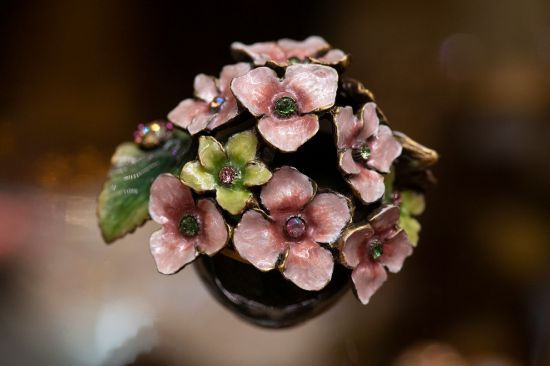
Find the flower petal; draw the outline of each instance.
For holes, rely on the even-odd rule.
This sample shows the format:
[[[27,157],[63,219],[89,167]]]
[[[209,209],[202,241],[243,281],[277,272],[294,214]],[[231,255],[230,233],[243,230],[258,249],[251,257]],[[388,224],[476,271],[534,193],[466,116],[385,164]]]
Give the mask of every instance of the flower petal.
[[[408,238],[404,230],[402,230],[397,234],[390,239],[385,242],[383,248],[383,254],[381,258],[380,257],[380,262],[387,267],[389,271],[396,273],[400,271],[403,265],[405,259],[412,254],[413,250],[411,243]]]
[[[208,107],[205,111],[197,113],[193,118],[193,119],[187,128],[187,129],[191,135],[194,135],[199,132],[205,129],[209,124],[213,118],[215,116],[209,111]]]
[[[374,202],[381,198],[385,192],[384,177],[380,174],[371,170],[363,168],[359,174],[350,176],[349,181],[354,191],[361,199],[366,204]]]
[[[240,189],[235,187],[227,188],[219,186],[216,190],[216,199],[219,205],[224,209],[233,215],[237,215],[241,213],[246,207],[248,203],[252,197],[252,193],[245,189]]]
[[[320,246],[316,243],[310,240],[306,240],[299,243],[291,244],[289,252],[284,264],[283,275],[299,287],[305,290],[314,291],[320,290],[326,286],[331,279],[333,271],[334,264],[332,255],[330,251]]]
[[[208,130],[213,130],[222,125],[234,119],[239,113],[237,103],[234,97],[233,96],[227,97],[225,101],[222,105],[217,113],[213,114],[211,119],[209,121],[207,127]]]
[[[200,99],[208,103],[210,103],[217,95],[218,97],[219,92],[217,88],[215,78],[211,76],[203,74],[198,74],[194,80],[194,86],[195,96]]]
[[[364,257],[365,253],[366,245],[368,241],[374,234],[373,228],[367,224],[348,231],[344,237],[344,243],[341,250],[342,259],[345,265],[351,268],[357,267]]]
[[[214,176],[210,173],[201,165],[199,161],[193,161],[186,163],[182,169],[180,177],[184,184],[190,187],[194,190],[199,193],[206,191],[214,190],[216,186],[216,181]]]
[[[243,184],[246,186],[259,186],[264,184],[268,182],[271,178],[272,174],[269,170],[264,163],[257,161],[252,161],[247,164],[243,169]]]
[[[318,117],[313,114],[309,114],[302,116],[298,116],[286,119],[280,119],[270,116],[266,116],[260,119],[258,123],[258,130],[265,140],[278,149],[285,152],[291,152],[295,151],[318,132],[319,126]]]
[[[228,158],[232,162],[239,166],[243,166],[248,162],[254,160],[256,156],[258,141],[256,136],[254,132],[250,131],[244,131],[244,132],[233,134],[228,140],[225,146]]]
[[[385,205],[376,211],[372,217],[369,221],[372,226],[377,233],[383,233],[389,230],[394,229],[399,219],[400,215],[400,210],[398,206],[390,205]]]
[[[324,65],[308,64],[298,64],[287,67],[283,84],[284,87],[293,91],[298,97],[297,102],[301,113],[307,113],[324,110],[330,108],[334,104],[338,85],[338,74],[335,69]]]
[[[168,114],[167,118],[176,125],[185,129],[187,129],[192,122],[195,116],[200,113],[205,113],[208,109],[208,104],[204,102],[190,98],[182,101]]]
[[[234,232],[233,241],[236,249],[241,256],[262,271],[267,271],[274,268],[281,253],[285,251],[286,245],[283,239],[277,234],[273,224],[269,221],[260,213],[253,210],[245,212]]]
[[[298,41],[286,38],[284,39],[280,39],[277,43],[280,48],[284,51],[287,59],[291,57],[296,57],[302,60],[307,57],[316,55],[319,52],[330,47],[330,45],[322,38],[318,36],[311,36],[302,41]]]
[[[361,171],[362,167],[357,163],[353,157],[351,149],[346,149],[343,153],[339,153],[339,165],[343,172],[347,174],[359,174]]]
[[[339,238],[343,230],[352,218],[348,201],[344,196],[334,193],[322,193],[316,195],[314,199],[306,206],[304,213],[308,224],[308,228],[311,232],[311,238],[316,241],[322,243],[333,243]]]
[[[217,252],[227,244],[229,235],[227,226],[222,215],[212,200],[208,199],[202,199],[197,202],[197,207],[199,211],[202,228],[197,241],[197,246],[200,251],[206,253],[207,255],[211,255]]]
[[[309,178],[295,169],[287,166],[284,166],[274,172],[270,181],[263,187],[260,195],[262,203],[270,213],[279,212],[295,212],[299,210],[303,207],[310,201],[314,194],[314,186]]]
[[[362,304],[366,305],[369,301],[371,297],[381,286],[387,280],[387,274],[383,266],[377,263],[372,263],[365,261],[355,268],[352,273],[352,278],[355,288],[357,296]]]
[[[346,148],[350,148],[354,145],[356,136],[357,136],[362,126],[362,122],[355,117],[352,107],[346,106],[348,107],[339,107],[336,112],[334,119],[336,130],[337,142],[337,146],[339,149]]]
[[[376,103],[370,102],[364,105],[360,112],[361,119],[362,123],[362,128],[357,136],[357,140],[361,141],[365,141],[372,136],[378,134],[379,123],[379,119],[376,110]]]
[[[381,172],[386,173],[390,171],[390,168],[393,162],[402,152],[402,146],[393,136],[391,129],[385,125],[381,125],[378,130],[378,136],[370,143],[371,155],[368,161],[368,165]]]
[[[234,42],[231,46],[231,50],[235,53],[239,53],[247,55],[248,57],[252,59],[255,65],[264,65],[268,60],[279,61],[286,61],[286,56],[283,50],[274,42],[261,42],[250,45],[246,45],[242,43],[238,42]]]
[[[337,65],[341,63],[345,63],[348,56],[346,53],[341,50],[337,49],[333,49],[329,51],[324,55],[319,57],[316,57],[311,59],[315,62],[320,63],[327,65]]]
[[[159,272],[165,274],[172,274],[176,272],[184,266],[194,260],[197,254],[193,244],[193,240],[188,240],[180,234],[175,227],[169,228],[165,226],[160,230],[153,233],[150,239],[150,249],[155,261]]]
[[[266,67],[259,67],[242,76],[233,79],[231,85],[231,89],[237,99],[255,116],[259,116],[268,112],[271,105],[273,96],[280,91],[281,87],[275,71]]]
[[[251,70],[251,64],[242,62],[235,64],[231,65],[227,65],[222,68],[219,79],[219,88],[221,92],[226,99],[226,102],[229,97],[233,98],[233,95],[231,94],[230,87],[231,82],[234,78],[239,77],[244,75]]]
[[[149,211],[152,219],[159,224],[165,224],[169,222],[176,222],[180,220],[184,212],[195,209],[195,204],[190,189],[181,182],[180,179],[170,174],[162,174],[156,178],[152,185],[150,190]]]
[[[200,163],[207,171],[212,172],[217,170],[226,162],[227,158],[226,154],[221,144],[214,138],[210,136],[201,136],[199,139],[198,155]]]

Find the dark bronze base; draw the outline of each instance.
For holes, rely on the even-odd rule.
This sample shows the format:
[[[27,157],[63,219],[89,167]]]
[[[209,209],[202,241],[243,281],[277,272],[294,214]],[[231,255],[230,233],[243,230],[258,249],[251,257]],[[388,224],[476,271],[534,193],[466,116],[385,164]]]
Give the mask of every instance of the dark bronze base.
[[[348,269],[336,264],[331,282],[320,291],[304,291],[283,277],[279,271],[261,272],[252,266],[220,254],[213,257],[200,256],[193,265],[211,293],[220,303],[243,319],[258,326],[270,328],[282,328],[294,326],[307,320],[330,308],[346,291],[349,287],[350,281],[350,274]]]

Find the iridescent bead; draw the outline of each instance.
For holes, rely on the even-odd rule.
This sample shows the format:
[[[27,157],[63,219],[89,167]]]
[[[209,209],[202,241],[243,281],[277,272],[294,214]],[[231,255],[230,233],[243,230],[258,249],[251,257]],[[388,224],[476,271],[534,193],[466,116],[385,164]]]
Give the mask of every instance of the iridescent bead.
[[[218,96],[211,101],[210,106],[209,106],[211,111],[215,112],[219,111],[219,110],[225,101],[224,97]]]
[[[172,123],[164,121],[153,121],[148,123],[138,125],[134,133],[134,142],[144,149],[149,149],[154,148],[158,146],[168,140],[172,135],[174,127]]]
[[[305,235],[306,231],[306,223],[301,217],[297,216],[293,216],[286,220],[284,227],[284,231],[288,237],[295,240],[300,239]]]

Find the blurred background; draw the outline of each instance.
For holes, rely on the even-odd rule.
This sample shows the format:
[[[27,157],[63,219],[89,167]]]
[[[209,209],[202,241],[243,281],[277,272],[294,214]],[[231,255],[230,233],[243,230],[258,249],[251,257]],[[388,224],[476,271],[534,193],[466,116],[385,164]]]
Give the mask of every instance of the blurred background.
[[[379,1],[203,1],[174,3],[146,1],[57,1],[3,1],[0,6],[0,351],[4,365],[237,365],[550,366],[550,6],[547,0]],[[439,151],[442,158],[435,171],[440,183],[429,195],[419,247],[399,275],[393,275],[365,308],[349,293],[334,308],[300,327],[277,331],[260,329],[239,320],[213,300],[190,268],[168,278],[157,273],[148,249],[148,235],[157,228],[153,223],[109,247],[102,242],[95,220],[95,200],[108,170],[109,158],[118,143],[130,140],[136,124],[166,115],[180,100],[191,95],[193,77],[200,72],[216,75],[221,66],[230,62],[229,46],[232,41],[253,42],[287,37],[301,39],[315,33],[353,55],[347,74],[363,81],[374,93],[394,128]]]

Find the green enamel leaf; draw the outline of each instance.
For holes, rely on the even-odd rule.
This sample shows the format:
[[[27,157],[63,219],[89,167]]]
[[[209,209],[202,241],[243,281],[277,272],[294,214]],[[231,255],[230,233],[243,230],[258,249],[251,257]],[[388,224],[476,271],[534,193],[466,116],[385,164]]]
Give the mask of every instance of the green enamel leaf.
[[[163,146],[146,152],[133,143],[123,143],[117,149],[111,160],[112,164],[108,177],[98,198],[98,217],[100,230],[105,241],[109,243],[133,231],[144,223],[149,218],[148,209],[149,193],[151,184],[158,175],[168,172],[177,174],[181,164],[190,158],[189,154],[193,139],[186,133],[178,130],[174,134],[173,138],[165,142]]]
[[[251,131],[245,131],[234,135],[229,138],[226,144],[226,149],[228,157],[231,161],[239,166],[242,166],[248,162],[255,159],[257,147],[258,143],[256,135]]]
[[[194,190],[199,193],[206,191],[214,190],[216,186],[216,181],[215,177],[202,166],[199,161],[193,161],[186,163],[182,169],[180,177],[184,184],[185,184]]]
[[[399,226],[404,230],[412,245],[415,247],[417,246],[419,239],[419,233],[421,229],[420,223],[414,218],[410,216],[401,214],[399,221]]]
[[[401,206],[402,210],[412,215],[417,216],[423,213],[425,207],[425,203],[424,196],[420,193],[412,191],[401,191]]]
[[[268,182],[271,178],[272,174],[266,166],[261,162],[256,161],[252,161],[247,164],[243,169],[243,184],[246,186],[257,186],[262,185]]]
[[[219,205],[224,209],[233,215],[237,215],[241,213],[244,209],[251,198],[252,193],[247,190],[243,189],[233,188],[227,188],[219,186],[216,190],[216,199]]]
[[[209,172],[213,172],[219,168],[227,159],[225,152],[221,144],[214,138],[210,136],[201,136],[199,139],[199,145],[198,152],[199,160],[202,166]]]

